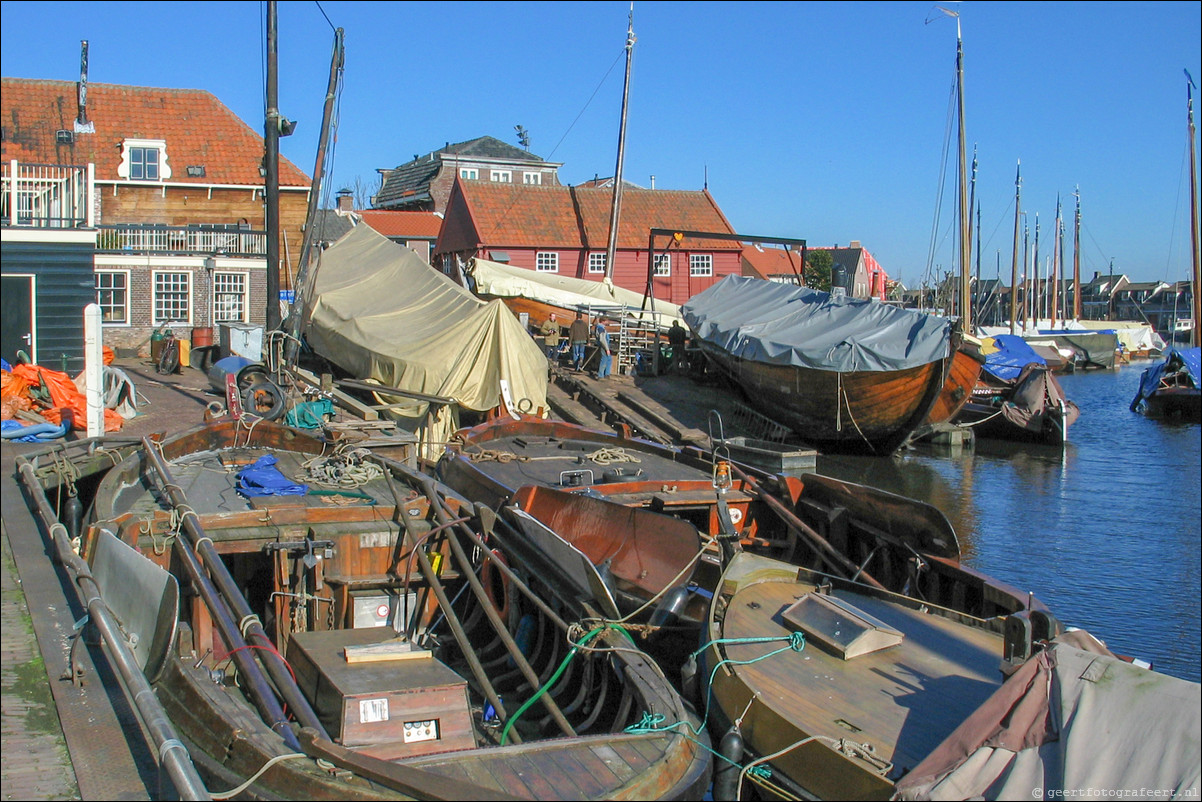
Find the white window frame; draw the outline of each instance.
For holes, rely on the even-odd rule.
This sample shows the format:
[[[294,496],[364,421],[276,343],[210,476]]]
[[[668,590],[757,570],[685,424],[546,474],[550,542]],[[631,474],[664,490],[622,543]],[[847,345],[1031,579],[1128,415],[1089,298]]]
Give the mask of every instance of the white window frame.
[[[122,160],[117,169],[118,176],[127,180],[151,183],[161,183],[169,180],[172,176],[172,171],[168,161],[167,144],[165,140],[127,138],[123,141]],[[134,150],[143,151],[150,149],[157,151],[157,176],[152,178],[140,177],[134,177]]]
[[[523,172],[523,184],[528,185],[542,185],[542,172]]]
[[[713,260],[711,254],[690,254],[690,277],[708,277],[713,275]]]
[[[607,253],[601,252],[589,253],[588,260],[588,273],[593,274],[604,274],[606,270]]]
[[[536,272],[542,272],[559,273],[559,256],[558,252],[536,252]]]
[[[131,280],[131,271],[127,269],[99,269],[94,271],[94,285],[98,282],[101,276],[111,276],[120,275],[124,277],[124,287],[120,290],[124,295],[124,299],[121,305],[124,311],[124,320],[114,320],[104,319],[104,315],[115,305],[102,303],[100,294],[102,289],[112,292],[116,289],[112,287],[102,288],[96,285],[96,304],[102,308],[102,325],[115,327],[122,326],[127,327],[131,325],[131,307],[130,302]]]
[[[225,323],[249,323],[250,279],[249,273],[241,271],[219,270],[213,272],[213,279],[211,305],[211,319],[214,324]],[[219,316],[218,291],[219,279],[226,277],[237,277],[241,282],[242,286],[240,292],[228,290],[223,291],[221,296],[239,296],[240,313],[238,317]]]
[[[490,181],[500,183],[512,183],[512,171],[508,170],[490,170]]]
[[[191,326],[194,309],[193,296],[193,275],[191,271],[185,270],[153,270],[151,284],[151,317],[153,325],[164,325],[168,323],[177,323]],[[185,302],[187,307],[186,319],[178,316],[160,317],[160,277],[166,276],[186,276]],[[169,290],[169,292],[178,292],[178,290]]]
[[[653,277],[671,277],[671,254],[655,254],[654,261]]]
[[[479,176],[478,169],[463,167],[459,169],[459,177],[466,180],[478,180]]]

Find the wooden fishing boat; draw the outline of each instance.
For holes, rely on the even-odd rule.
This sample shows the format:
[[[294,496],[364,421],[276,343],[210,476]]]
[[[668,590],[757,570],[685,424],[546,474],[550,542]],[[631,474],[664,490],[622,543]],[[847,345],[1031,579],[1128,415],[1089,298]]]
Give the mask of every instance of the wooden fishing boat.
[[[80,551],[101,583],[104,602],[124,620],[156,697],[210,787],[239,787],[252,798],[403,799],[545,799],[698,798],[709,784],[710,760],[704,745],[664,729],[639,728],[646,716],[671,724],[690,721],[687,707],[650,658],[619,631],[603,626],[579,629],[601,613],[526,570],[490,533],[495,522],[481,522],[466,499],[403,463],[344,448],[269,422],[223,419],[145,447],[121,460],[96,483],[93,520],[82,534]]]
[[[1067,440],[1068,427],[1080,416],[1079,407],[1065,396],[1063,389],[1044,359],[1019,336],[1000,334],[992,338],[984,369],[968,403],[955,418],[957,424],[972,428],[978,437],[1009,441],[1062,446]]]
[[[694,572],[675,581],[696,596],[712,590],[719,566],[736,551],[748,551],[820,570],[983,617],[1009,614],[1040,603],[1029,595],[961,565],[957,536],[944,514],[931,505],[869,487],[809,473],[796,477],[768,474],[696,446],[672,447],[623,435],[545,419],[500,417],[459,432],[436,468],[439,478],[459,493],[498,510],[515,504],[570,541],[598,566],[626,547],[638,555],[610,561],[608,568],[630,587],[643,587],[634,597],[645,599],[664,589],[639,574],[674,577],[687,565]],[[631,517],[626,508],[685,521],[693,530],[679,530],[666,521]],[[691,602],[677,598],[664,604],[685,619]],[[672,535],[663,542],[637,534],[658,527]]]
[[[1175,418],[1202,423],[1202,349],[1195,347],[1190,349],[1169,349],[1163,361],[1145,370],[1141,377],[1140,387],[1131,405],[1132,411],[1139,411],[1156,418]]]
[[[793,429],[804,442],[826,452],[886,455],[901,447],[935,410],[961,344],[951,320],[866,300],[837,297],[815,290],[731,275],[691,299],[681,308],[698,347],[761,412]],[[956,394],[954,386],[946,397],[950,403]]]
[[[713,733],[724,732],[721,750],[732,762],[722,761],[716,771],[714,799],[737,799],[753,782],[767,796],[791,799],[889,799],[897,779],[929,754],[1003,684],[1002,667],[1011,671],[1033,654],[1032,642],[1057,636],[1061,626],[1047,613],[1033,612],[986,619],[743,552],[732,560],[713,599],[696,671],[706,693],[708,720]]]
[[[980,354],[979,345],[964,338],[964,342],[953,350],[950,367],[941,390],[927,418],[927,425],[937,425],[951,422],[969,402],[981,376],[985,359]]]

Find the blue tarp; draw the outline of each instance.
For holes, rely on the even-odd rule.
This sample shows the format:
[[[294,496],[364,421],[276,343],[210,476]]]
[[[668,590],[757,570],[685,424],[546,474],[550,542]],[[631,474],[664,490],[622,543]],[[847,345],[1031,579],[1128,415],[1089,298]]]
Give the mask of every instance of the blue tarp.
[[[1037,354],[1021,336],[1004,334],[993,336],[994,344],[999,351],[987,355],[984,370],[1001,380],[1006,381],[1016,380],[1025,366],[1031,363],[1046,365],[1046,360]]]
[[[19,442],[44,442],[64,437],[69,429],[69,424],[61,424],[45,423],[29,425],[13,419],[6,419],[0,422],[3,439]]]
[[[287,495],[305,495],[308,491],[308,486],[291,482],[276,468],[277,458],[270,455],[264,455],[251,465],[239,472],[237,476],[237,488],[239,492],[248,497]]]
[[[1179,372],[1185,373],[1194,387],[1202,387],[1202,348],[1196,347],[1188,349],[1170,349],[1165,355],[1165,360],[1145,370],[1142,376],[1138,393],[1131,405],[1131,409],[1135,410],[1160,387],[1161,379],[1167,374]]]

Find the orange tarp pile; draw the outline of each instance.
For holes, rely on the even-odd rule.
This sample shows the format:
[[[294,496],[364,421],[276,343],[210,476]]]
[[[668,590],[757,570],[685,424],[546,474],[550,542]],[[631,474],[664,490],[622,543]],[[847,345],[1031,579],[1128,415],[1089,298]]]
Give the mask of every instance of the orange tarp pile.
[[[34,413],[50,423],[61,425],[65,414],[69,416],[73,429],[87,430],[87,412],[86,397],[68,374],[31,364],[13,365],[11,374],[4,373],[2,393],[3,418],[15,418],[17,411],[26,412],[25,418]],[[122,428],[124,420],[115,410],[104,409],[104,432],[117,432]],[[106,364],[111,362],[110,352],[105,354]],[[50,400],[44,399],[47,393]]]

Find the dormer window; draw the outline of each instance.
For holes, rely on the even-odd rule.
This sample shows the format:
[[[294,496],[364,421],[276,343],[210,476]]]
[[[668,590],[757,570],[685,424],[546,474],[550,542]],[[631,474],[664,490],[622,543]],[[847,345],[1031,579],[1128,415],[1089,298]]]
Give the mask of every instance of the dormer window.
[[[126,139],[123,144],[122,161],[117,170],[119,176],[132,181],[159,181],[168,180],[171,176],[172,172],[168,164],[165,140],[156,140]]]

